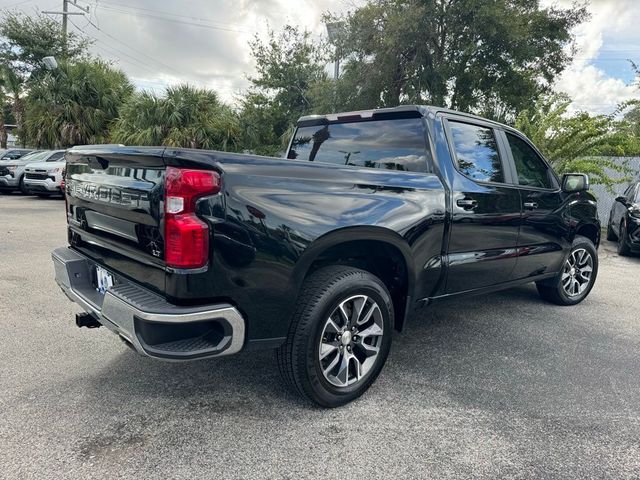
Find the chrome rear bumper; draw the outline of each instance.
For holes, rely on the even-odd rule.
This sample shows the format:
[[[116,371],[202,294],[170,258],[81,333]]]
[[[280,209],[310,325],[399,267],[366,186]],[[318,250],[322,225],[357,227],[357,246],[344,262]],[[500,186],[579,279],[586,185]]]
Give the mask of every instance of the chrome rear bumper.
[[[64,247],[52,251],[56,281],[68,298],[96,318],[98,322],[118,335],[142,355],[169,360],[187,360],[235,354],[243,348],[245,337],[245,321],[239,311],[228,303],[193,307],[182,307],[168,303],[164,298],[113,272],[114,284],[103,294],[95,289],[95,262],[70,248]]]

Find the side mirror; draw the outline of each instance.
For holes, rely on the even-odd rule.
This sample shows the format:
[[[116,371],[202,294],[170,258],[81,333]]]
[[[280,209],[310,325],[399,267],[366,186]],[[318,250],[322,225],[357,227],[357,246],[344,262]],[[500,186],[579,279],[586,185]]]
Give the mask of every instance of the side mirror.
[[[562,181],[562,189],[564,192],[571,193],[589,190],[589,179],[586,174],[574,173],[564,174]]]
[[[627,201],[626,197],[622,196],[619,196],[615,198],[615,201],[620,203],[626,206],[627,205]]]

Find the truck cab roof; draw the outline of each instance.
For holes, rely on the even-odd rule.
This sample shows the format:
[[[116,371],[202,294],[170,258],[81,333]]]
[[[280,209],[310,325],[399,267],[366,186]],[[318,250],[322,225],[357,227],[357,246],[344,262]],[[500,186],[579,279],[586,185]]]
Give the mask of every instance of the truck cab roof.
[[[387,119],[397,117],[421,117],[434,116],[439,113],[444,113],[466,117],[471,119],[478,120],[508,129],[513,129],[507,125],[482,117],[472,114],[458,111],[441,107],[426,105],[402,105],[395,107],[381,108],[347,112],[317,115],[309,115],[300,117],[298,121],[298,126],[306,126],[327,123],[376,119]]]

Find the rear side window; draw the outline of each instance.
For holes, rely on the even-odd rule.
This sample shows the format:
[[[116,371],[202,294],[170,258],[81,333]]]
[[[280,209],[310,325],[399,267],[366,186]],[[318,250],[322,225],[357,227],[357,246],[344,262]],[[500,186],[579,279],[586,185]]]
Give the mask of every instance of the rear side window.
[[[452,136],[452,141],[456,156],[459,170],[464,174],[474,180],[485,182],[504,182],[504,174],[493,129],[485,127],[464,123],[449,121],[449,126]]]
[[[542,188],[553,188],[550,172],[548,167],[535,151],[522,139],[514,135],[508,133],[506,134],[517,172],[518,182],[521,185]]]
[[[297,130],[288,154],[289,159],[392,170],[419,172],[427,172],[427,152],[423,125],[420,118],[381,120],[299,127]]]

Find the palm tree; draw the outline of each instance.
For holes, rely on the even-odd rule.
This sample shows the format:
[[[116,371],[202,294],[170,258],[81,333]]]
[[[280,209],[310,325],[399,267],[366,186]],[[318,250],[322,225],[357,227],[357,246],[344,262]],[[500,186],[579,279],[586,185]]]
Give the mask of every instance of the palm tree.
[[[8,137],[5,122],[5,115],[6,95],[4,89],[4,82],[0,79],[0,149],[7,149],[7,139]]]
[[[25,109],[24,100],[22,97],[24,81],[16,72],[7,66],[4,66],[0,73],[2,77],[2,86],[4,89],[4,95],[8,95],[10,97],[11,109],[15,119],[17,133],[21,141],[22,146],[25,146],[24,136],[22,131],[23,127],[24,113]]]
[[[239,147],[240,129],[237,115],[230,107],[221,102],[214,91],[196,88],[188,85],[182,85],[175,87],[168,87],[164,96],[158,96],[149,92],[143,92],[132,97],[123,107],[112,131],[112,140],[131,145],[161,145],[202,149],[235,150]]]
[[[118,115],[119,109],[133,92],[133,87],[123,72],[115,69],[101,61],[85,61],[72,64],[61,63],[57,69],[45,75],[43,79],[32,86],[27,97],[26,108],[26,120],[24,126],[27,138],[34,146],[48,148],[65,148],[70,146],[91,143],[103,143],[109,140],[109,128]]]

